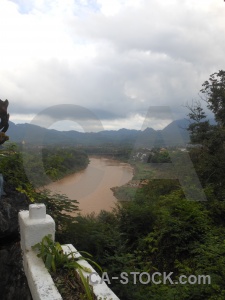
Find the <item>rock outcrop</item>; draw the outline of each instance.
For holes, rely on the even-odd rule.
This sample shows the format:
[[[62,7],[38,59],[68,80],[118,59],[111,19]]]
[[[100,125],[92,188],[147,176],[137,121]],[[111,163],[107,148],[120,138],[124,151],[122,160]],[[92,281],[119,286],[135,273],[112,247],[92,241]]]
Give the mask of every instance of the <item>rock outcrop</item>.
[[[22,260],[22,255],[20,245],[20,240],[18,220],[18,212],[21,210],[27,210],[28,208],[29,202],[25,195],[14,191],[6,190],[6,195],[1,197],[0,202],[0,299],[5,300],[32,300],[26,277],[23,271]]]

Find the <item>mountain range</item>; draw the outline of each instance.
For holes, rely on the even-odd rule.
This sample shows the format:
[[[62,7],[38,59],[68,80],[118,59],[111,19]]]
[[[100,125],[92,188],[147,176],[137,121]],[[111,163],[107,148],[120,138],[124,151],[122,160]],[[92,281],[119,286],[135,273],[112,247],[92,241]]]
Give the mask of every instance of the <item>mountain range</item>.
[[[163,129],[161,130],[155,130],[151,128],[146,128],[144,131],[131,129],[106,130],[95,133],[91,132],[84,133],[72,130],[70,131],[60,131],[52,129],[48,129],[35,125],[27,123],[23,124],[16,124],[11,121],[7,134],[9,137],[11,142],[20,143],[25,143],[29,145],[54,145],[77,146],[101,146],[109,144],[117,146],[118,145],[122,146],[129,145],[136,147],[144,147],[149,148],[155,146],[185,146],[189,141],[189,134],[186,129],[189,123],[187,119],[180,119],[172,122]]]

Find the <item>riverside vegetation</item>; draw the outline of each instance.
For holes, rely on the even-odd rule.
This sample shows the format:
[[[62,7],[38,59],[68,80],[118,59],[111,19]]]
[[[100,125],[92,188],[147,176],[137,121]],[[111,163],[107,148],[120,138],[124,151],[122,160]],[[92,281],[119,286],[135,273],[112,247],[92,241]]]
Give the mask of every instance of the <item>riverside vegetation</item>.
[[[109,278],[120,276],[120,272],[147,272],[151,274],[155,272],[168,273],[173,272],[173,281],[181,275],[210,275],[212,284],[151,284],[142,284],[138,281],[134,284],[131,277],[127,284],[122,284],[117,280],[111,280],[110,288],[123,300],[149,300],[196,299],[223,300],[225,295],[225,175],[225,71],[221,70],[211,75],[208,81],[204,82],[201,90],[202,96],[208,107],[214,113],[217,124],[212,126],[207,119],[200,102],[195,102],[189,109],[191,143],[196,146],[189,149],[189,154],[206,195],[208,201],[187,201],[178,180],[168,179],[153,180],[147,175],[158,170],[148,169],[148,162],[139,164],[139,170],[136,176],[140,179],[148,179],[146,183],[129,194],[129,201],[125,201],[112,212],[103,211],[98,215],[78,216],[72,219],[61,212],[72,209],[78,209],[78,203],[63,199],[58,196],[49,198],[47,194],[39,194],[34,191],[24,172],[20,154],[17,150],[7,149],[0,162],[0,167],[7,183],[25,191],[34,200],[46,203],[48,212],[58,222],[56,239],[61,243],[72,243],[78,248],[93,254],[94,259],[108,274]],[[186,168],[181,161],[179,168],[180,172]],[[181,157],[183,153],[177,152]]]

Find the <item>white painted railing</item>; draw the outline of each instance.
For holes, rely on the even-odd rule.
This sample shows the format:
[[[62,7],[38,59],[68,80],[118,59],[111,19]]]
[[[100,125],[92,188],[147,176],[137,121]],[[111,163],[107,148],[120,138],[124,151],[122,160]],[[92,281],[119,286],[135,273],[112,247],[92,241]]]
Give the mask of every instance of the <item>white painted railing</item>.
[[[19,212],[19,221],[21,240],[21,246],[23,254],[23,261],[24,269],[28,282],[29,287],[33,298],[33,300],[63,300],[42,260],[37,257],[36,253],[32,250],[32,246],[42,241],[42,238],[47,235],[51,234],[54,241],[55,237],[55,223],[51,216],[46,214],[46,208],[44,204],[31,204],[29,207],[29,211],[23,211]],[[100,283],[101,279],[100,277],[88,262],[84,260],[80,260],[79,263],[89,269],[95,274],[92,281],[99,283],[93,285],[93,291],[98,299],[120,300],[104,282]],[[72,244],[62,246],[64,253],[76,252],[80,255]],[[90,273],[83,271],[83,275],[87,278]]]

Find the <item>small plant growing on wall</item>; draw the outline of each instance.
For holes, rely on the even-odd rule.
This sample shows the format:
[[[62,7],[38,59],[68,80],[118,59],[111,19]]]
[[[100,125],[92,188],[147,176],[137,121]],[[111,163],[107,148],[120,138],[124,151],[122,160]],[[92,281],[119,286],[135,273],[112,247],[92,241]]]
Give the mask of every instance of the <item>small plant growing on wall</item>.
[[[77,252],[71,252],[68,254],[64,254],[62,247],[59,242],[54,242],[51,235],[46,235],[48,236],[43,237],[42,242],[38,243],[31,248],[37,252],[37,256],[41,258],[45,264],[46,267],[50,273],[56,285],[64,300],[77,299],[89,300],[93,300],[97,299],[94,294],[93,291],[88,282],[88,279],[84,276],[82,271],[91,272],[91,270],[83,266],[78,262],[83,259],[88,261],[93,264],[101,271],[101,267],[90,258],[88,258],[81,256],[77,257]],[[86,252],[82,252],[90,257],[91,255]]]

